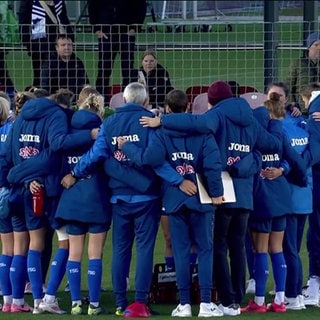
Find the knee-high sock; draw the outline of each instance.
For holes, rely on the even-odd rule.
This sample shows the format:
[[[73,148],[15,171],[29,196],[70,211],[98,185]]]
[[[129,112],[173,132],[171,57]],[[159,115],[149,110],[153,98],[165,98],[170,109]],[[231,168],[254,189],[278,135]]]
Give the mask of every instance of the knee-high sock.
[[[88,273],[87,277],[89,292],[90,302],[99,302],[100,298],[101,285],[102,275],[102,260],[100,259],[90,259],[88,265]]]
[[[276,253],[270,254],[273,269],[274,279],[277,293],[278,292],[280,292],[285,291],[286,271],[286,263],[284,257],[283,252],[278,252],[280,253]]]
[[[42,299],[43,293],[42,284],[43,286],[42,279],[41,256],[41,252],[36,250],[29,250],[28,253],[27,262],[27,266],[28,274],[31,285],[33,299]]]
[[[69,250],[62,248],[58,248],[58,249],[53,259],[51,264],[50,271],[49,280],[46,292],[47,294],[55,296],[59,286],[65,273]]]
[[[70,290],[71,296],[72,301],[81,301],[81,263],[77,261],[72,261],[68,260],[66,270],[69,283]]]
[[[255,267],[254,272],[254,276],[256,283],[256,287],[255,296],[261,297],[265,297],[267,279],[269,274],[268,263],[268,257],[267,253],[254,253],[254,265]]]
[[[27,277],[27,258],[26,256],[18,255],[14,255],[12,261],[10,271],[10,280],[12,288],[12,292],[13,298],[18,299],[23,299],[24,297],[24,293],[25,285]]]
[[[13,258],[12,256],[5,255],[1,255],[0,258],[0,285],[2,290],[3,296],[7,296],[12,295],[12,289],[10,279],[10,269]]]

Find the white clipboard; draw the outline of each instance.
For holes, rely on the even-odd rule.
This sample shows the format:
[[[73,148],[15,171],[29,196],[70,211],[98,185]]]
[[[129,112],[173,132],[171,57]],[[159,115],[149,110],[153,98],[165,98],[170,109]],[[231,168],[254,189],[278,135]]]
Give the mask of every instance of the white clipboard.
[[[236,198],[234,188],[232,177],[230,175],[227,171],[223,171],[222,170],[221,175],[224,191],[224,203],[232,203],[236,202]],[[196,174],[199,196],[201,204],[212,204],[212,201],[206,190],[204,186],[201,178],[199,174]]]

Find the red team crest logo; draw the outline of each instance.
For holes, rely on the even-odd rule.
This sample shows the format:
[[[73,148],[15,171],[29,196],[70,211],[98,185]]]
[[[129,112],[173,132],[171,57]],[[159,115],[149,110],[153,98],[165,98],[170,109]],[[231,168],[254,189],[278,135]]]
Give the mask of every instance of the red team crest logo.
[[[234,164],[235,163],[240,160],[240,157],[238,156],[236,157],[228,157],[227,161],[227,165],[230,166]]]
[[[192,165],[189,165],[185,163],[183,165],[179,166],[176,167],[176,170],[180,175],[191,174],[195,173],[195,171]]]
[[[114,151],[114,158],[119,161],[123,161],[127,159],[124,153],[118,150]]]
[[[26,146],[27,147],[20,148],[19,152],[19,156],[20,156],[24,159],[26,159],[36,155],[40,152],[39,151],[37,148]]]

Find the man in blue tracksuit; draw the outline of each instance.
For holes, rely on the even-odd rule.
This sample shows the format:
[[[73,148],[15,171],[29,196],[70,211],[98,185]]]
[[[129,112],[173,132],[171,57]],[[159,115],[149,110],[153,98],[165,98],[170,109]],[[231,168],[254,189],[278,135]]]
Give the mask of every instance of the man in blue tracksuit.
[[[180,300],[180,304],[171,312],[173,317],[183,317],[192,316],[190,302],[190,278],[189,259],[191,245],[195,244],[198,256],[199,266],[198,272],[201,298],[199,317],[222,316],[223,313],[215,304],[211,303],[213,244],[213,228],[215,207],[209,204],[201,204],[198,193],[190,197],[182,192],[178,186],[173,186],[164,181],[163,192],[163,206],[165,211],[169,216],[169,221],[171,240],[174,255]],[[172,167],[186,179],[196,182],[196,174],[205,177],[206,185],[213,204],[222,204],[223,189],[221,179],[221,167],[220,154],[213,135],[196,134],[192,135],[188,133],[167,129],[159,129],[145,151],[139,148],[133,143],[122,143],[126,141],[126,137],[120,139],[123,151],[132,161],[139,165],[150,165],[154,167],[161,165],[164,161],[168,161]],[[166,104],[167,112],[179,113],[185,112],[188,105],[188,100],[186,94],[179,90],[173,90],[166,96]]]
[[[116,314],[124,313],[124,317],[150,317],[150,312],[146,305],[152,277],[154,247],[159,224],[161,211],[160,192],[160,184],[155,174],[151,168],[143,167],[137,169],[138,173],[135,182],[138,187],[134,188],[124,181],[126,177],[117,177],[117,172],[110,176],[109,185],[111,193],[113,228],[112,280],[117,309]],[[149,103],[145,87],[138,83],[131,83],[124,89],[124,99],[126,103],[121,107],[117,108],[115,113],[104,121],[100,132],[94,145],[80,160],[74,168],[72,173],[74,177],[81,177],[89,173],[92,165],[103,160],[108,162],[108,158],[112,157],[119,161],[123,166],[134,166],[130,160],[117,148],[117,136],[125,136],[131,141],[136,142],[139,147],[145,148],[150,138],[151,129],[140,127],[139,118],[153,114],[143,107]],[[134,239],[136,239],[137,256],[136,261],[135,292],[135,302],[128,306],[126,294],[126,282],[127,266],[130,261]],[[143,192],[139,188],[139,178],[141,172],[151,182],[149,187]],[[68,188],[74,183],[74,179],[67,176],[63,183]]]
[[[217,81],[212,84],[208,91],[209,111],[202,115],[183,114],[179,115],[173,114],[163,116],[161,122],[164,127],[191,133],[197,132],[214,134],[219,148],[222,162],[222,170],[228,171],[232,174],[237,202],[224,204],[217,209],[214,234],[214,262],[216,278],[216,285],[219,297],[222,303],[221,308],[226,315],[236,315],[240,313],[240,305],[245,293],[245,275],[246,271],[245,258],[245,248],[244,244],[249,214],[253,207],[253,176],[254,172],[252,152],[255,147],[264,152],[272,152],[280,147],[281,123],[277,120],[270,120],[270,132],[275,133],[278,137],[272,135],[262,128],[254,118],[250,106],[243,98],[234,98],[230,87],[225,81]],[[230,275],[227,254],[228,249],[230,254],[230,261],[231,273]],[[148,126],[149,120],[144,118],[139,122]],[[159,125],[159,120],[154,120],[151,126]]]

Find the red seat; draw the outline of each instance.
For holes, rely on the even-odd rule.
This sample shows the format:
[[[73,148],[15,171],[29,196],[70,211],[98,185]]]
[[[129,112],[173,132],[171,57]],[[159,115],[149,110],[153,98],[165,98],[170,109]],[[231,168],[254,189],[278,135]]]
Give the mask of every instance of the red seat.
[[[241,84],[238,88],[238,95],[240,95],[251,92],[258,92],[258,91],[255,87],[251,86],[241,86]]]
[[[188,101],[192,104],[196,96],[202,93],[207,93],[209,86],[207,85],[199,85],[195,86],[191,86],[186,89],[186,93],[188,97]]]
[[[107,96],[111,98],[114,95],[118,93],[122,92],[122,88],[121,84],[114,84],[107,87]],[[108,100],[107,102],[109,102]]]

